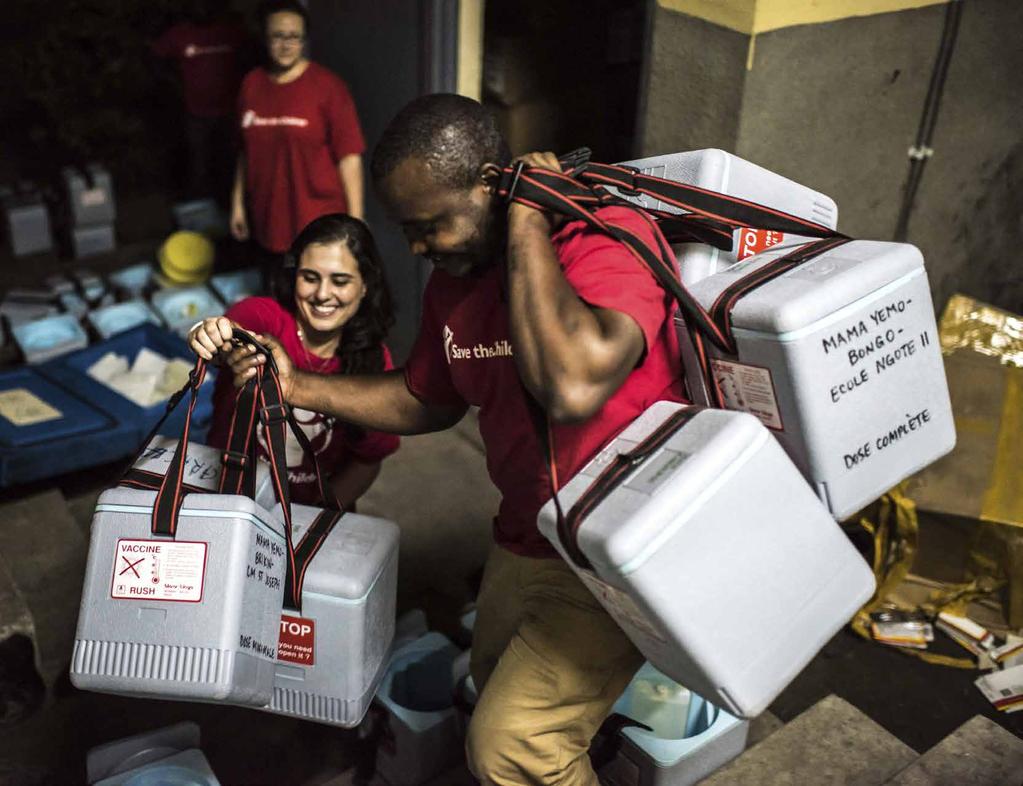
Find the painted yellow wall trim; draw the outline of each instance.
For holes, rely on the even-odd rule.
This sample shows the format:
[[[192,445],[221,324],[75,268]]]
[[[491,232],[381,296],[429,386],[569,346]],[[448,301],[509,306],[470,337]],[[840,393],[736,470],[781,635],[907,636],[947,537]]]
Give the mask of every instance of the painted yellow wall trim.
[[[457,90],[458,94],[477,100],[481,99],[482,87],[483,40],[483,0],[460,0],[459,7],[457,73]]]
[[[913,9],[945,3],[949,0],[656,0],[660,6],[669,10],[684,13],[739,32],[753,35],[772,30],[799,25],[824,23],[857,16],[864,16]]]

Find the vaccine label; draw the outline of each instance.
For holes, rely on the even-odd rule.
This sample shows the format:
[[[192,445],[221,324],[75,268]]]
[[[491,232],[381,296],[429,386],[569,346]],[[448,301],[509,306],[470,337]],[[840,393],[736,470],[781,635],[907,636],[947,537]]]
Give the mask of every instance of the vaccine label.
[[[112,599],[149,600],[183,602],[198,602],[202,600],[207,551],[207,542],[137,540],[120,539],[115,549],[111,594]]]
[[[728,409],[748,412],[758,418],[766,427],[776,430],[784,430],[771,375],[769,369],[741,363],[712,358],[711,363],[714,381],[720,393],[723,406]]]

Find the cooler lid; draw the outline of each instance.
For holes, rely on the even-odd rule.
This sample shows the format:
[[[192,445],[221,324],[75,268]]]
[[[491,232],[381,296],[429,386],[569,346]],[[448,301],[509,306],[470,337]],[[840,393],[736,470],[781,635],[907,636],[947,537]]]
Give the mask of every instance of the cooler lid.
[[[328,538],[312,561],[305,576],[303,590],[348,601],[362,601],[372,588],[387,561],[397,549],[399,534],[397,526],[388,520],[347,512],[337,523]],[[294,503],[292,507],[293,527],[293,543],[297,544],[321,509]],[[274,508],[274,515],[280,517],[280,505]]]
[[[773,334],[781,334],[805,328],[913,273],[923,271],[923,257],[913,245],[879,241],[855,240],[838,247],[767,283],[740,298],[732,312],[732,327]],[[690,291],[705,307],[709,307],[723,290],[734,282],[793,249],[795,244],[782,243],[693,285]]]
[[[109,418],[29,368],[20,368],[0,374],[0,446],[17,448],[107,429],[112,425]]]
[[[717,492],[771,436],[756,418],[746,413],[704,408],[671,437],[655,456],[629,475],[614,494],[584,520],[579,532],[579,546],[594,565],[601,565],[613,572],[625,575],[637,569],[658,550],[674,531],[698,511],[709,496]],[[605,466],[609,456],[629,450],[680,405],[660,401],[628,428],[565,488],[572,502],[578,498]]]

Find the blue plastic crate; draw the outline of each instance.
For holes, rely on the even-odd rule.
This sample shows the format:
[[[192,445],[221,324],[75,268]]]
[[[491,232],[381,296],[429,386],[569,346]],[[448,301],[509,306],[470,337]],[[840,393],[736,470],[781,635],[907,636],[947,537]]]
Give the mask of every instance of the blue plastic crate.
[[[109,339],[40,367],[43,373],[103,412],[133,422],[136,426],[136,440],[140,443],[167,409],[164,402],[148,407],[141,407],[88,375],[88,369],[105,354],[110,352],[127,357],[130,365],[141,349],[145,347],[167,358],[178,357],[192,363],[196,358],[183,339],[158,326],[146,323]],[[203,442],[212,418],[212,395],[216,374],[216,369],[210,369],[202,386],[193,416],[191,441]],[[189,399],[187,395],[159,432],[172,437],[180,436]]]
[[[101,411],[45,377],[35,368],[21,367],[0,374],[0,486],[4,487],[82,469],[127,457],[136,450],[139,440],[135,425],[116,416]]]

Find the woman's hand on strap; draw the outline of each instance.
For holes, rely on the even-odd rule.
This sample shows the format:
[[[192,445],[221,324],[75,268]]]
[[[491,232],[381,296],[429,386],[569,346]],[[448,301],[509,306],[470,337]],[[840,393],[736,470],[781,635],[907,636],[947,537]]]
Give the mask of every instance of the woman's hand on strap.
[[[198,323],[189,331],[188,342],[191,349],[201,358],[207,361],[213,361],[215,355],[222,352],[226,345],[229,350],[233,331],[233,323],[224,316],[207,318]]]
[[[257,367],[266,364],[266,358],[254,345],[248,343],[235,347],[225,357],[233,375],[235,387],[240,388],[250,379],[255,376]],[[278,370],[278,377],[284,400],[287,401],[291,392],[296,372],[290,357],[276,338],[262,334],[254,334],[254,338],[271,351]]]

